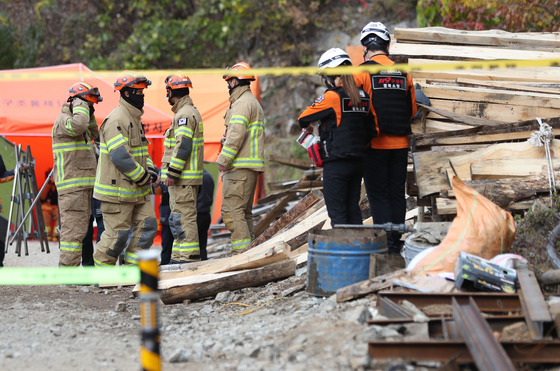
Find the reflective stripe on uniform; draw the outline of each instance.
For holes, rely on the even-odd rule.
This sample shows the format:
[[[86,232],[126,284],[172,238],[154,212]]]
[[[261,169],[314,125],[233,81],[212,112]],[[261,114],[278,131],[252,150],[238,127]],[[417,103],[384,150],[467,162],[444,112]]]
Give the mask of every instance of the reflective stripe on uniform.
[[[77,252],[82,250],[82,243],[80,242],[69,242],[61,241],[60,244],[60,250],[65,251],[73,252]]]
[[[249,238],[247,239],[245,239],[232,241],[232,250],[239,250],[245,248],[249,246],[251,242],[251,239]]]
[[[137,189],[131,189],[118,187],[114,186],[104,185],[97,183],[94,186],[94,191],[98,193],[103,195],[119,197],[124,198],[129,198],[142,197],[147,195],[151,193],[151,186],[147,186],[141,187]]]
[[[192,252],[199,251],[199,242],[182,242],[174,241],[173,244],[172,251],[187,252]]]

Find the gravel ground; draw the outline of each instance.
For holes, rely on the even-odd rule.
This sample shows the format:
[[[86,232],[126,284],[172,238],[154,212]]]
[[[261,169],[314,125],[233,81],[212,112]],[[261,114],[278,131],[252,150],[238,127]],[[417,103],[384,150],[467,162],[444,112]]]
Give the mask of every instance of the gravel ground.
[[[305,290],[305,268],[301,275],[263,286],[222,293],[215,298],[185,304],[165,305],[160,302],[161,342],[161,355],[164,370],[327,370],[388,369],[381,364],[372,365],[367,356],[367,342],[372,332],[365,323],[375,305],[371,297],[338,304],[333,298],[321,298],[308,295]],[[1,286],[0,310],[3,316],[0,326],[0,370],[131,370],[140,368],[140,301],[132,295],[132,287],[71,286]],[[51,254],[41,252],[38,242],[30,242],[29,256],[18,257],[11,246],[5,260],[5,266],[56,266],[58,261],[58,245],[50,244]]]

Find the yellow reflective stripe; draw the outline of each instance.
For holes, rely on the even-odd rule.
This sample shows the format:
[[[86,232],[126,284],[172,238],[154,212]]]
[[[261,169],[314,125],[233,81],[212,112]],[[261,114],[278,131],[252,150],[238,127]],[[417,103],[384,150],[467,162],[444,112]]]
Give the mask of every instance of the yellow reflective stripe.
[[[141,178],[145,171],[143,168],[143,167],[138,164],[137,164],[135,169],[129,172],[126,172],[125,175],[129,177],[131,179],[135,181]]]
[[[81,106],[78,106],[73,108],[73,114],[81,113],[87,116],[87,117],[89,121],[90,115],[89,109]]]
[[[240,124],[246,127],[247,127],[248,122],[248,118],[244,116],[240,115],[233,115],[230,120],[229,122],[231,123],[235,123]]]
[[[237,250],[242,249],[249,246],[251,242],[251,240],[249,237],[248,239],[234,240],[232,240],[232,250]]]
[[[142,197],[147,195],[151,193],[151,186],[147,186],[139,187],[134,189],[130,189],[112,186],[104,185],[96,182],[94,186],[94,191],[99,194],[104,195],[125,198],[131,198]]]
[[[264,166],[264,159],[256,157],[254,158],[248,157],[250,158],[235,158],[233,162],[233,166],[239,167],[244,166]]]
[[[67,131],[71,136],[75,136],[76,135],[74,131],[73,130],[71,123],[71,118],[68,118],[66,122],[66,123],[65,127]]]
[[[94,263],[96,267],[114,267],[114,264],[103,263],[98,260],[94,258]]]
[[[224,146],[223,147],[221,153],[222,154],[227,157],[234,159],[237,154],[238,151],[236,151],[228,147]]]
[[[61,241],[60,244],[60,250],[72,252],[77,252],[82,250],[82,243],[80,242],[71,242]]]
[[[56,187],[60,190],[71,188],[89,186],[93,187],[95,181],[95,177],[80,177],[61,180],[62,178],[59,177],[59,181],[56,182]]]
[[[118,147],[127,143],[127,142],[123,136],[121,135],[123,134],[118,134],[118,135],[108,141],[107,141],[106,145],[108,150],[111,151],[115,150]]]

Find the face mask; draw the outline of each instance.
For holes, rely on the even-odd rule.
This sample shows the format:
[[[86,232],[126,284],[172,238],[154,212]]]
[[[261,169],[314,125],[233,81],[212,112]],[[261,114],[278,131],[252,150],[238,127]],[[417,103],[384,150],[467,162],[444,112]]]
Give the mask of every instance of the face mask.
[[[143,108],[144,104],[144,95],[140,95],[134,94],[131,91],[128,98],[124,93],[122,96],[124,100],[136,108],[140,110]]]

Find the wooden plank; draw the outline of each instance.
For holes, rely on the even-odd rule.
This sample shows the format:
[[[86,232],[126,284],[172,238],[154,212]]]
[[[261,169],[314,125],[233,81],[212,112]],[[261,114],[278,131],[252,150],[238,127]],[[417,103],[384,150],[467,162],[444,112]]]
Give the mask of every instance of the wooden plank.
[[[466,87],[446,85],[422,85],[422,92],[431,99],[456,100],[463,102],[475,102],[504,104],[533,107],[550,108],[560,109],[560,98],[558,95],[523,91],[514,91],[502,89],[494,89],[482,87]]]
[[[461,115],[470,116],[474,118],[486,118],[484,119],[506,122],[511,122],[531,120],[537,117],[544,118],[560,117],[560,109],[554,108],[523,106],[512,104],[483,103],[479,102],[453,101],[442,99],[431,99],[432,108],[427,116],[430,118],[437,118],[435,109],[451,112]]]
[[[310,192],[306,195],[297,203],[277,220],[276,220],[265,230],[252,241],[251,246],[252,248],[264,242],[276,234],[287,225],[298,218],[318,202],[323,199],[323,193],[317,190]]]
[[[518,91],[535,92],[560,95],[560,89],[557,88],[558,84],[549,84],[553,87],[548,88],[544,84],[537,84],[540,86],[534,86],[536,83],[527,81],[525,86],[519,83],[515,84],[511,82],[503,81],[487,81],[477,80],[465,78],[457,78],[455,82],[459,85],[470,86],[482,86],[492,88],[499,88]]]
[[[552,51],[560,51],[560,35],[551,33],[525,32],[513,33],[500,30],[470,31],[453,29],[442,27],[426,27],[424,28],[395,28],[394,32],[394,36],[398,43],[403,42],[438,43],[465,45],[475,45],[499,47],[514,49]]]
[[[447,176],[446,170],[449,166],[449,159],[472,153],[478,149],[450,149],[451,152],[434,151],[420,152],[416,152],[412,153],[416,182],[418,189],[418,196],[422,198],[432,194],[439,193],[443,190],[451,189]]]
[[[243,271],[214,274],[208,274],[190,277],[173,279],[160,282],[161,298],[162,302],[166,304],[180,303],[186,300],[192,301],[208,297],[212,297],[221,292],[228,291],[237,290],[248,287],[260,286],[269,282],[289,277],[295,275],[296,263],[293,259],[283,261],[257,268]]]
[[[391,44],[390,51],[393,57],[442,59],[465,60],[529,60],[556,59],[560,59],[560,52],[541,51],[529,50],[519,50],[489,47],[484,47],[461,45],[436,45],[431,47],[421,44],[405,43],[397,42]]]
[[[505,121],[497,120],[491,120],[486,118],[476,117],[472,115],[468,115],[450,111],[451,110],[440,109],[442,108],[431,106],[427,106],[420,104],[417,105],[424,108],[430,112],[430,114],[435,114],[452,120],[461,123],[472,126],[497,125],[505,123]]]
[[[526,177],[535,174],[541,174],[546,175],[548,171],[547,168],[547,160],[543,158],[537,159],[510,159],[495,159],[479,161],[471,164],[471,173],[472,179],[492,179],[516,177]],[[560,169],[560,158],[556,158],[551,160],[553,161],[554,170],[557,171]]]
[[[527,139],[529,139],[534,131],[532,128],[531,130],[516,132],[491,134],[481,133],[474,133],[471,135],[458,135],[454,136],[448,135],[447,137],[441,136],[442,137],[429,138],[415,142],[416,148],[423,146],[442,145],[455,145],[472,144],[493,143],[517,141]],[[556,136],[560,135],[560,128],[551,129]]]
[[[286,211],[286,208],[289,203],[297,198],[297,195],[292,193],[285,196],[281,199],[277,201],[273,208],[264,215],[254,228],[254,235],[259,236],[265,229],[269,227],[272,222],[273,222],[281,215]]]
[[[216,260],[205,260],[206,264],[198,266],[197,269],[178,272],[163,272],[159,275],[161,280],[176,278],[186,277],[203,274],[219,273],[224,272],[253,268],[283,260],[287,258],[286,252],[287,248],[285,242],[276,240],[272,242],[263,244],[242,254],[234,255],[228,258]]]
[[[425,132],[428,133],[451,131],[467,129],[473,127],[470,125],[466,125],[456,122],[450,121],[446,121],[431,119],[427,119],[425,123]],[[422,134],[421,126],[422,125],[414,122],[412,125],[412,130],[414,134]]]
[[[307,170],[313,167],[314,166],[312,162],[308,159],[304,160],[295,158],[288,158],[279,156],[272,154],[268,154],[267,159],[269,160],[267,161],[275,162],[281,164],[286,165],[300,169]]]
[[[472,180],[470,169],[473,163],[484,160],[515,158],[523,158],[527,159],[534,158],[545,158],[544,147],[536,147],[528,142],[521,142],[519,143],[503,143],[491,145],[485,149],[459,156],[454,157],[449,160],[456,174],[463,180]],[[553,154],[560,153],[560,140],[555,139],[551,144],[550,148]]]
[[[414,81],[418,81],[430,79],[436,79],[456,81],[459,78],[465,78],[486,81],[515,81],[524,82],[531,81],[534,83],[560,83],[560,69],[556,67],[541,67],[537,68],[496,69],[490,71],[483,69],[449,70],[412,70],[410,73]],[[427,63],[438,63],[441,61],[428,60]],[[414,61],[409,61],[409,64],[417,63],[421,61],[416,60]]]
[[[393,280],[397,279],[402,276],[407,274],[406,270],[403,269],[360,282],[338,289],[336,293],[337,298],[337,302],[343,302],[358,298],[381,290],[393,286]]]

